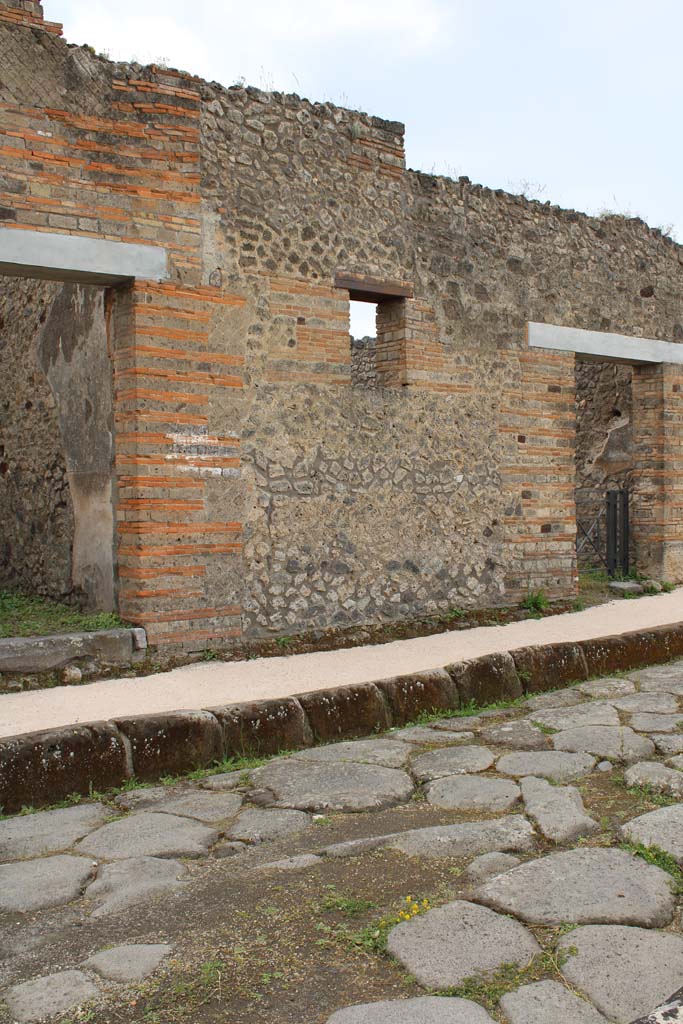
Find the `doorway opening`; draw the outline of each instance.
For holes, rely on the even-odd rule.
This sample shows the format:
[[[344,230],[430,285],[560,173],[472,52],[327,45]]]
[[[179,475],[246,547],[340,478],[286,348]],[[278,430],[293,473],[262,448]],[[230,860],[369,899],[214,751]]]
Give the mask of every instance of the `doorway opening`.
[[[635,453],[633,421],[632,365],[620,363],[577,359],[575,368],[576,390],[576,476],[577,564],[580,572],[605,573],[613,577],[627,576],[635,567],[635,552],[629,529],[629,513],[634,481]]]
[[[350,300],[350,307],[351,382],[354,387],[377,388],[377,302]]]
[[[0,512],[0,589],[55,600],[89,612],[111,612],[115,606],[113,550],[114,525],[112,500],[113,440],[112,367],[107,345],[103,287],[14,277],[0,277]]]

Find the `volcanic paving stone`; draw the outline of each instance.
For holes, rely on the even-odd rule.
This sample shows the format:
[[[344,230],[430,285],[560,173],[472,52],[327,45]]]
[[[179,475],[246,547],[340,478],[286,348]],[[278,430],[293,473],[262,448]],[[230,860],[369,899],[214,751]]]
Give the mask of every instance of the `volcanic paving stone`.
[[[683,773],[667,767],[657,762],[640,762],[627,769],[623,777],[627,787],[647,787],[663,794],[683,798]]]
[[[123,809],[128,811],[152,808],[156,804],[176,795],[188,792],[185,788],[178,786],[165,786],[161,785],[154,787],[148,786],[121,793],[114,799],[114,803]]]
[[[141,812],[105,825],[82,840],[76,847],[77,851],[105,860],[120,860],[136,857],[197,857],[206,855],[207,851],[219,838],[219,833],[212,829],[191,819],[164,813]]]
[[[412,999],[360,1004],[337,1011],[328,1020],[327,1024],[493,1024],[492,1019],[481,1006],[468,1000],[456,998],[446,998],[425,996]]]
[[[424,782],[450,775],[484,771],[493,765],[496,756],[487,748],[480,746],[468,746],[461,748],[447,748],[428,752],[414,759],[410,766],[413,773],[418,781]]]
[[[250,843],[258,843],[302,831],[310,825],[312,820],[310,815],[301,811],[291,810],[247,808],[239,816],[237,820],[226,833],[227,838]]]
[[[0,866],[0,911],[19,912],[29,912],[63,905],[78,897],[89,880],[93,877],[96,867],[90,859],[65,855],[58,855],[40,859],[17,862]]]
[[[679,755],[681,754],[671,757],[667,763],[674,768],[683,771],[683,755]]]
[[[93,803],[9,818],[0,822],[0,861],[14,860],[26,857],[35,857],[69,848],[79,839],[100,826],[107,818],[109,811],[100,803]]]
[[[331,761],[346,761],[378,765],[391,768],[402,768],[410,755],[410,748],[398,740],[384,739],[374,739],[334,743],[297,752],[294,756],[298,760]]]
[[[578,790],[574,787],[564,787],[554,786],[544,779],[527,777],[520,781],[526,812],[537,825],[545,837],[555,842],[561,843],[591,834],[599,829],[599,824],[586,814],[582,799]]]
[[[527,753],[522,752],[505,755],[498,760],[497,771],[514,777],[533,776],[550,779],[556,782],[569,782],[583,777],[592,771],[596,763],[595,758],[585,753],[569,753],[557,751],[540,751]]]
[[[389,839],[388,845],[410,856],[423,856],[431,858],[463,857],[496,851],[526,852],[534,849],[534,829],[523,815],[512,815],[488,821],[466,822],[410,830]]]
[[[245,777],[249,774],[243,771],[233,771],[231,772],[221,773],[202,779],[199,784],[202,789],[214,791],[230,791],[244,784]]]
[[[313,763],[290,758],[276,760],[254,771],[252,777],[255,784],[272,792],[278,806],[315,811],[352,811],[375,810],[405,802],[411,797],[414,790],[413,783],[406,773],[400,770],[354,763]]]
[[[651,757],[654,753],[655,747],[651,740],[637,734],[629,727],[618,727],[585,726],[562,731],[550,738],[555,749],[576,752],[586,752],[602,758],[607,758],[628,763]]]
[[[433,730],[441,731],[460,732],[458,733],[476,731],[482,726],[483,722],[480,716],[472,715],[467,715],[458,717],[448,718],[437,720],[431,723],[429,727]]]
[[[606,698],[629,695],[635,692],[635,686],[633,682],[625,679],[615,679],[605,678],[581,684],[576,688],[579,693],[592,698]]]
[[[491,878],[511,869],[520,863],[520,859],[508,853],[491,852],[476,857],[464,871],[462,877],[471,883],[478,885]]]
[[[618,710],[632,714],[636,713],[651,714],[670,714],[678,711],[678,703],[676,697],[668,693],[639,693],[613,699],[608,702]]]
[[[325,847],[321,852],[324,856],[338,858],[354,857],[386,846],[401,835],[399,832],[386,834],[339,842]],[[410,833],[402,833],[405,835]]]
[[[612,704],[593,702],[589,702],[575,707],[537,711],[529,717],[530,720],[552,729],[561,730],[587,726],[619,726],[619,716]]]
[[[669,853],[677,859],[679,863],[683,864],[683,804],[677,804],[646,813],[627,822],[621,827],[621,833],[627,840],[649,846],[656,846]]]
[[[150,857],[137,857],[106,865],[100,869],[99,877],[88,889],[87,894],[88,898],[103,899],[101,905],[93,911],[91,917],[96,918],[140,905],[145,899],[170,891],[182,888],[186,884],[181,880],[187,873],[186,867],[177,861]]]
[[[118,946],[104,950],[87,959],[82,965],[92,970],[105,979],[123,984],[140,981],[149,976],[170,953],[172,947],[168,944],[132,944]]]
[[[390,733],[391,739],[422,746],[441,746],[467,742],[474,737],[467,731],[438,730],[434,728],[421,726],[414,726]]]
[[[683,664],[679,662],[674,664],[657,666],[631,673],[631,678],[639,683],[641,692],[667,692],[683,696]]]
[[[535,711],[541,709],[567,707],[575,706],[584,703],[582,696],[576,688],[552,692],[539,694],[528,699],[524,706]]]
[[[98,997],[99,991],[88,977],[80,971],[71,970],[40,978],[11,988],[4,997],[13,1020],[27,1024],[68,1011],[87,1001]]]
[[[680,984],[683,973],[683,939],[678,935],[660,933],[640,928],[608,926],[581,927],[564,936],[558,944],[558,949],[569,953],[562,967],[562,973],[571,985],[583,992],[608,1019],[626,1024],[643,1015],[649,1014],[654,1008],[667,1000]]]
[[[547,980],[524,986],[507,994],[499,1002],[509,1024],[606,1024],[606,1018],[583,999],[571,992],[563,985],[557,982]]]
[[[683,1021],[683,988],[679,988],[672,996],[650,1013],[640,1017],[632,1024],[674,1024]]]
[[[474,742],[475,738],[475,733],[471,731],[462,731],[452,732],[449,730],[438,732],[434,729],[430,731],[437,733],[437,741],[420,741],[420,745],[425,746],[443,746],[447,745],[454,746]]]
[[[508,780],[470,775],[456,775],[439,779],[429,785],[426,793],[428,802],[432,805],[451,810],[470,811],[486,811],[495,812],[508,810],[516,803],[520,796],[519,787]]]
[[[387,950],[426,988],[443,989],[458,985],[471,976],[494,971],[504,963],[525,964],[541,950],[532,934],[521,924],[488,909],[466,901],[455,901],[395,926],[388,935]]]
[[[674,908],[671,877],[665,872],[622,850],[590,848],[579,848],[528,862],[484,884],[477,892],[477,900],[498,911],[510,914],[530,923],[557,925],[564,923],[612,923],[642,925],[646,927],[664,927],[672,920]]]
[[[674,735],[654,734],[652,738],[657,751],[666,756],[683,753],[683,735],[678,734]]]
[[[263,870],[292,871],[305,869],[316,865],[322,863],[322,858],[313,854],[300,854],[264,864],[257,865],[257,870]]]
[[[485,728],[480,735],[481,741],[497,746],[509,747],[514,749],[529,750],[544,750],[549,748],[549,741],[547,736],[527,720],[507,722]]]
[[[234,793],[214,793],[197,789],[192,790],[157,802],[152,806],[154,812],[171,814],[199,820],[209,824],[219,823],[234,817],[240,809],[242,804],[242,797]]]
[[[664,714],[638,713],[631,715],[630,722],[631,727],[638,732],[661,733],[673,733],[680,729],[681,723],[683,720],[683,713],[679,712],[675,714]]]

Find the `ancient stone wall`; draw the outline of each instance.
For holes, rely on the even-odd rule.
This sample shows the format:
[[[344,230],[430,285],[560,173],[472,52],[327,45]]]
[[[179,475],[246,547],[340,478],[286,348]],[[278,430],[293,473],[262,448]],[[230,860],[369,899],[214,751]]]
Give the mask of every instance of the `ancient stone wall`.
[[[540,587],[554,598],[575,594],[575,369],[573,356],[527,347],[528,320],[672,340],[682,332],[680,249],[638,220],[593,218],[474,185],[405,170],[402,125],[333,106],[242,87],[224,88],[166,69],[112,64],[29,23],[16,26],[18,4],[0,3],[0,46],[9,67],[0,84],[0,215],[9,227],[77,233],[164,246],[170,257],[168,281],[139,281],[106,297],[113,382],[117,596],[123,615],[148,627],[152,643],[194,648],[257,635],[418,616],[438,610],[515,602]],[[369,368],[370,346],[353,349],[349,335],[349,299],[378,302],[373,384]],[[674,402],[673,377],[642,378],[643,399],[656,423],[658,387]],[[661,535],[661,495],[657,483],[647,499],[654,544]],[[640,440],[640,470],[670,457],[666,442],[647,455]]]
[[[376,353],[376,338],[366,336],[361,339],[351,338],[351,384],[357,387],[373,388],[378,387]]]

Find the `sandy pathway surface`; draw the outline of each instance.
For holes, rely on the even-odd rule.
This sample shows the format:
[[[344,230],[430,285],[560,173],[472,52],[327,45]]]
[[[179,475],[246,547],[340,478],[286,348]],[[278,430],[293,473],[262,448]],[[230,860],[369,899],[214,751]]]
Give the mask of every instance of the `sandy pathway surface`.
[[[582,611],[503,625],[451,632],[372,646],[247,661],[202,663],[144,677],[106,680],[78,686],[72,686],[0,696],[0,736],[8,736],[65,725],[173,710],[207,708],[245,701],[272,698],[384,678],[409,672],[442,667],[449,663],[522,646],[585,639],[683,621],[683,587],[669,593],[629,601],[621,599]]]

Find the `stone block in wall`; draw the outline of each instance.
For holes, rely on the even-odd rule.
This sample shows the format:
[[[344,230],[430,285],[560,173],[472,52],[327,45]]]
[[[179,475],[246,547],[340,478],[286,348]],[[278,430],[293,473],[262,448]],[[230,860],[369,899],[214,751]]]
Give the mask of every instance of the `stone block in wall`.
[[[569,643],[561,643],[547,646],[531,646],[517,649],[510,652],[525,693],[538,693],[568,685],[579,680],[585,680],[589,677],[585,659],[579,644]]]
[[[312,732],[302,707],[296,699],[287,698],[283,699],[238,704],[210,710],[220,723],[223,731],[225,753],[227,757],[245,755],[264,756],[311,746],[313,742]]]
[[[393,725],[402,725],[414,720],[421,712],[456,709],[459,705],[459,698],[456,685],[448,672],[442,669],[438,669],[379,680],[375,684],[385,696],[389,704]]]
[[[590,640],[581,641],[580,645],[586,661],[589,678],[665,662],[676,655],[670,652],[679,647],[679,640],[675,641],[666,628],[638,631]],[[683,624],[677,628],[683,632]]]
[[[388,729],[392,723],[388,708],[382,694],[376,685],[368,683],[303,694],[297,698],[306,714],[315,739],[319,741],[329,741],[366,735]]]
[[[0,807],[6,813],[16,813],[24,806],[39,806],[57,802],[74,793],[86,795],[93,790],[102,790],[121,785],[130,774],[130,767],[123,737],[112,723],[101,722],[72,726],[0,739]]]
[[[508,700],[522,696],[523,690],[521,682],[517,674],[514,661],[509,653],[495,653],[471,660],[446,666],[447,671],[455,682],[462,707],[473,702],[478,705],[483,705],[501,700]]]
[[[186,710],[161,714],[116,719],[116,725],[129,741],[133,776],[142,781],[155,780],[164,775],[174,775],[196,768],[207,767],[224,758],[223,729],[214,715],[206,711],[194,711]]]
[[[59,669],[81,658],[93,658],[103,665],[127,664],[131,661],[133,650],[133,637],[131,629],[116,629],[92,633],[82,632],[41,637],[0,638],[0,672],[34,673]]]

